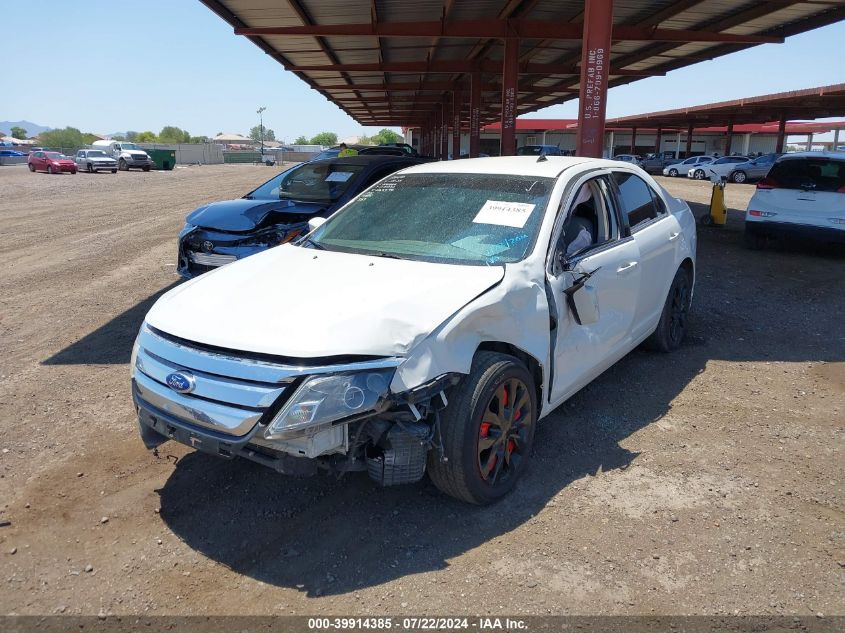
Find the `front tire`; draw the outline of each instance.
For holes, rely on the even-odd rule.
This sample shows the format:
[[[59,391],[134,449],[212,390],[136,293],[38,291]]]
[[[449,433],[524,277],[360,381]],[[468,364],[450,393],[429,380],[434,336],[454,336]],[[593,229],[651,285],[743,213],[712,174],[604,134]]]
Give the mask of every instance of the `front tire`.
[[[656,330],[645,342],[645,346],[649,349],[666,353],[678,349],[681,345],[686,333],[691,297],[691,280],[689,272],[683,268],[679,268],[670,287]]]
[[[514,357],[502,353],[479,352],[474,359],[470,373],[450,392],[449,403],[441,418],[441,430],[445,461],[441,461],[438,449],[429,452],[428,469],[430,479],[442,492],[466,502],[481,505],[493,503],[510,492],[525,469],[532,450],[537,418],[537,396],[533,378],[524,364]]]
[[[95,171],[92,163],[88,163],[87,166],[87,171],[90,173],[95,173]]]
[[[113,169],[112,168],[111,173],[115,174],[117,173],[117,169]]]
[[[48,173],[52,175],[56,174],[56,172],[51,164],[49,167],[48,165]]]
[[[741,171],[736,171],[732,173],[731,178],[732,182],[737,183],[743,183],[747,181],[747,176],[745,172]]]
[[[150,166],[143,166],[142,169],[145,172],[149,172],[150,170]]]
[[[125,160],[121,158],[118,163],[118,168],[122,171],[128,171],[128,166]]]
[[[678,175],[678,170],[676,169],[670,169],[668,173],[669,176],[672,177],[677,177]]]
[[[705,179],[706,175],[704,171],[699,169],[694,172],[694,179],[698,180],[702,180]]]

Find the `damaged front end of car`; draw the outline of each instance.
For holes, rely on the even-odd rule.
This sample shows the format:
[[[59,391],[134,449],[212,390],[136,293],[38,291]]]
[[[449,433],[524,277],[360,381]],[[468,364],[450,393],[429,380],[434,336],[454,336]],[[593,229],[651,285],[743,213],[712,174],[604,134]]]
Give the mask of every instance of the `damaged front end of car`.
[[[308,364],[258,355],[247,355],[190,343],[143,325],[133,350],[132,365],[133,398],[137,411],[141,436],[147,448],[153,449],[169,439],[224,458],[244,457],[285,474],[304,476],[323,470],[334,472],[365,471],[378,483],[385,486],[416,482],[424,476],[428,452],[441,450],[439,415],[447,403],[447,391],[460,380],[460,374],[443,374],[403,393],[391,393],[390,384],[402,358],[356,358],[308,359]]]

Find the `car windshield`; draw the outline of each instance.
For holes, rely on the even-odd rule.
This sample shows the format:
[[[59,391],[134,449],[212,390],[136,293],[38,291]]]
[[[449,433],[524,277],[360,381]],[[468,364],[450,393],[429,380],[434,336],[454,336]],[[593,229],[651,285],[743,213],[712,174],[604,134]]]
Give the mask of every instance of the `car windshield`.
[[[542,153],[546,148],[539,146],[522,146],[517,151],[517,155],[538,155]]]
[[[87,153],[88,158],[89,157],[106,157],[106,155],[103,151],[97,150],[92,150]]]
[[[310,162],[298,166],[284,172],[259,187],[246,197],[250,199],[266,199],[270,200],[287,199],[320,202],[333,202],[340,198],[364,168],[360,165],[341,162]]]
[[[65,158],[65,156],[57,152],[46,152],[45,155],[48,158],[55,160],[59,160]]]
[[[832,160],[821,158],[792,159],[784,160],[776,163],[769,172],[767,179],[774,181],[779,188],[810,190],[825,192],[845,192],[845,161]]]
[[[133,143],[125,142],[121,142],[121,148],[124,150],[137,150],[141,149],[139,146]]]
[[[554,182],[552,178],[495,174],[400,174],[390,176],[362,194],[315,232],[306,242],[323,249],[417,260],[472,265],[491,265],[521,261],[531,249],[539,229]]]

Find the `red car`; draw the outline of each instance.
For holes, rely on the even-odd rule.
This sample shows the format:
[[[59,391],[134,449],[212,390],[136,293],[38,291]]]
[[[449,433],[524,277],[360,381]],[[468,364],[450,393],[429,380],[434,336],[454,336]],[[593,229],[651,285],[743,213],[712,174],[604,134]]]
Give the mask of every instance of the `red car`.
[[[29,154],[28,163],[30,171],[46,171],[52,174],[64,172],[77,173],[78,167],[74,161],[67,157],[57,152],[47,151],[35,151]]]

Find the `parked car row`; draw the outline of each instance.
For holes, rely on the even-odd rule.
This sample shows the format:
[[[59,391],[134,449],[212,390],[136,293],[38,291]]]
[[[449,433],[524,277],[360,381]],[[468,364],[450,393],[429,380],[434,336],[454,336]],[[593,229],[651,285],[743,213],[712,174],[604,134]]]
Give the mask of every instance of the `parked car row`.
[[[539,421],[640,343],[668,353],[683,342],[695,279],[696,227],[689,205],[671,195],[641,169],[615,161],[569,157],[524,156],[437,162],[412,157],[362,156],[313,161],[287,170],[239,200],[210,204],[189,215],[179,240],[179,273],[194,279],[165,293],[146,315],[132,354],[132,390],[142,439],[150,450],[170,439],[223,458],[247,458],[286,474],[363,471],[381,485],[412,483],[427,474],[442,491],[470,503],[487,504],[510,492],[526,469]]]
[[[149,171],[155,164],[151,157],[142,149],[134,143],[102,140],[93,142],[92,149],[82,149],[77,151],[76,155],[72,158],[58,152],[35,148],[29,153],[27,161],[30,171],[45,171],[49,173],[57,173],[68,172],[75,175],[80,169],[91,173],[102,171],[109,171],[114,174],[119,170],[128,170],[134,168]]]

